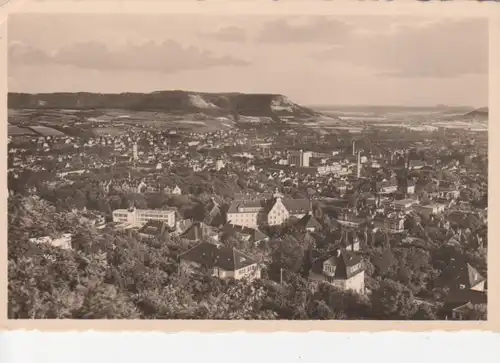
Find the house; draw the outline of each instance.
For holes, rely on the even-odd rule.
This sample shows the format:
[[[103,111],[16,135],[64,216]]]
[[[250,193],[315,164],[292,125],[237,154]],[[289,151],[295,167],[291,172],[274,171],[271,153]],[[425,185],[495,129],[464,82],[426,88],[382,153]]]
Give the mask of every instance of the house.
[[[387,216],[384,220],[384,228],[387,232],[392,233],[399,233],[404,232],[405,228],[405,216],[401,213],[391,213],[391,214]]]
[[[265,220],[264,207],[264,202],[261,200],[236,200],[231,203],[227,212],[227,219],[228,223],[239,226],[243,226],[252,228],[256,228]]]
[[[179,219],[176,223],[175,227],[175,231],[173,233],[176,235],[181,235],[185,232],[192,226],[193,222],[193,220],[191,219]]]
[[[406,194],[411,195],[415,193],[415,188],[416,186],[414,181],[412,180],[408,180],[406,187]]]
[[[348,210],[345,210],[340,212],[336,219],[336,220],[339,224],[339,225],[347,227],[356,228],[360,227],[362,224],[366,222],[366,219],[362,217],[358,216],[353,212]]]
[[[180,256],[181,264],[196,269],[207,269],[210,275],[218,277],[223,279],[228,278],[241,279],[246,278],[251,280],[260,278],[260,268],[257,262],[248,256],[233,248],[229,248],[205,242],[204,241],[181,255]]]
[[[247,227],[237,226],[229,224],[229,223],[222,227],[223,234],[227,236],[234,236],[246,242],[251,242],[249,243],[257,244],[263,241],[268,241],[269,237],[258,229]]]
[[[445,210],[445,206],[446,205],[433,203],[434,204],[423,204],[425,205],[419,204],[413,205],[412,207],[417,213],[425,215],[428,217],[432,215],[435,215],[441,213]]]
[[[410,170],[418,170],[423,168],[428,165],[425,163],[427,162],[420,160],[410,160],[408,165]]]
[[[181,238],[193,241],[201,241],[204,239],[210,239],[216,241],[218,240],[218,234],[209,226],[201,222],[195,222],[186,230],[181,234]]]
[[[137,193],[139,193],[139,194],[146,191],[147,187],[147,184],[143,181],[141,181],[137,187]]]
[[[220,208],[219,204],[217,203],[213,200],[212,199],[208,206],[209,210],[210,209],[206,216],[204,220],[204,224],[205,223],[208,225],[216,227],[221,225],[225,223],[224,217]]]
[[[483,291],[469,290],[452,290],[446,297],[442,308],[441,313],[445,319],[458,320],[470,320],[475,318],[473,314],[475,309],[482,309],[486,310],[487,306],[487,293]]]
[[[393,210],[401,212],[406,213],[410,212],[413,206],[418,203],[418,201],[414,199],[404,199],[400,200],[389,200],[382,202],[383,205]]]
[[[139,235],[144,238],[147,238],[162,237],[168,234],[170,228],[169,227],[165,222],[161,221],[154,220],[150,220],[138,231]]]
[[[382,181],[384,182],[380,183],[379,189],[380,193],[384,194],[388,194],[397,192],[398,188],[398,186],[396,182],[388,181]]]
[[[182,191],[177,184],[173,190],[172,189],[172,194],[175,195],[182,195]]]
[[[446,287],[452,291],[463,291],[468,290],[481,291],[479,292],[485,291],[485,285],[486,279],[478,273],[478,271],[469,263],[462,258],[452,257],[448,263],[446,270],[441,275],[438,280],[438,284],[441,286]]]
[[[352,252],[345,249],[337,249],[331,257],[325,260],[319,257],[315,260],[309,274],[310,280],[314,283],[328,283],[342,290],[350,290],[361,294],[364,293],[365,288],[364,277],[364,267],[360,256]]]
[[[343,248],[348,251],[359,251],[360,249],[360,241],[358,236],[355,230],[346,228],[341,232],[341,236],[338,242],[339,245]]]
[[[267,223],[271,226],[276,225],[280,225],[288,219],[292,217],[299,219],[301,219],[312,210],[311,200],[305,199],[284,199],[280,197],[276,197],[274,203],[267,216]]]
[[[63,233],[60,237],[56,238],[51,238],[50,236],[46,236],[37,238],[31,238],[28,240],[32,243],[39,244],[47,244],[56,247],[64,249],[72,249],[72,234],[68,233]]]
[[[342,181],[341,181],[334,184],[334,188],[336,189],[338,193],[342,195],[346,193],[348,187],[346,182]]]
[[[314,232],[318,231],[323,228],[322,227],[321,223],[310,213],[309,213],[299,220],[296,225],[300,227],[304,227],[306,231],[310,232]]]
[[[457,189],[453,187],[439,187],[437,194],[438,197],[447,200],[457,199],[460,195],[460,191]]]

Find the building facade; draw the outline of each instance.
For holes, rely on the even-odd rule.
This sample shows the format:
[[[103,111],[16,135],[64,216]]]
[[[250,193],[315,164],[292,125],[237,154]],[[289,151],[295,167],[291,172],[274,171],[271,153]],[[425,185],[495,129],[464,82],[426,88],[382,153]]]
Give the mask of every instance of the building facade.
[[[347,290],[355,292],[359,294],[363,294],[365,290],[365,280],[364,267],[361,258],[356,254],[350,251],[343,249],[336,250],[334,255],[326,260],[317,260],[313,262],[313,266],[309,275],[310,280],[317,283],[319,282],[328,283],[342,290]]]
[[[312,210],[311,203],[308,199],[282,199],[281,197],[277,197],[274,203],[267,216],[267,221],[268,225],[272,226],[279,225],[283,224],[286,220],[292,217],[299,219],[301,219],[306,215]]]
[[[261,272],[260,267],[256,261],[239,251],[233,248],[229,248],[209,243],[203,242],[189,250],[180,256],[181,264],[193,270],[198,271],[202,270],[209,275],[223,279],[232,278],[237,280],[244,279],[254,280],[261,277]]]
[[[288,153],[288,165],[294,165],[300,167],[309,167],[310,163],[310,159],[312,156],[312,152],[305,152],[302,150],[298,151],[293,151]]]
[[[132,208],[130,209],[120,209],[113,211],[113,222],[120,223],[125,223],[130,225],[133,227],[137,227],[139,228],[143,226],[149,221],[160,221],[165,223],[171,228],[175,227],[175,210],[144,210]]]
[[[265,220],[264,212],[264,208],[260,200],[249,200],[245,201],[233,201],[228,210],[227,215],[227,222],[233,225],[245,227],[256,228]]]

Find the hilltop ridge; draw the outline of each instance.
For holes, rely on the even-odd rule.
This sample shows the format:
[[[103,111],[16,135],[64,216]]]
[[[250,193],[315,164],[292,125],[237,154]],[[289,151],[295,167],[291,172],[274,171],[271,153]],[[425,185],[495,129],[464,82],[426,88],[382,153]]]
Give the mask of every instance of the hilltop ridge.
[[[200,113],[213,116],[232,116],[236,122],[241,116],[258,117],[267,117],[280,122],[283,117],[292,117],[306,119],[322,115],[313,110],[290,101],[286,96],[279,94],[214,93],[195,92],[178,90],[171,91],[158,91],[150,93],[125,93],[113,94],[80,92],[76,93],[41,93],[37,94],[19,93],[9,93],[8,104],[9,109],[75,109],[79,110],[90,109],[118,109],[134,111],[151,111],[166,112],[179,115],[186,114]]]

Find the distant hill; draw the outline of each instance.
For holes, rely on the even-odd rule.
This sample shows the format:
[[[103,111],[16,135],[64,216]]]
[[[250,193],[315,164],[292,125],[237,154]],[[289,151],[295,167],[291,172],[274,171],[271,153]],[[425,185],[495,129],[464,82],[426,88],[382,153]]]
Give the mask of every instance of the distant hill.
[[[320,113],[292,102],[285,96],[278,94],[211,93],[205,93],[176,90],[172,91],[159,91],[151,93],[129,93],[111,94],[89,93],[50,93],[42,94],[8,93],[8,108],[13,109],[75,109],[79,110],[94,109],[119,109],[133,111],[154,111],[181,115],[197,113],[214,116],[232,116],[236,122],[243,116],[254,117],[267,117],[277,121],[283,121],[283,117],[292,117],[304,120],[320,116]]]
[[[488,118],[489,112],[489,111],[488,107],[485,107],[481,108],[475,109],[465,114],[464,117],[481,117]]]
[[[461,116],[461,120],[465,121],[478,122],[488,122],[489,110],[487,107],[484,107],[482,108],[475,109]]]

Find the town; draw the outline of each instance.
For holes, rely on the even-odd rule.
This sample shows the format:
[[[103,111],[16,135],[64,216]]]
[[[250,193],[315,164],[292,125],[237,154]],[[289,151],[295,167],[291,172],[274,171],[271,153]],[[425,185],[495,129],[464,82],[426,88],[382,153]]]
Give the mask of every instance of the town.
[[[478,320],[486,318],[488,173],[487,131],[455,128],[412,129],[361,123],[361,130],[338,129],[334,130],[268,122],[239,122],[200,132],[179,126],[160,130],[157,124],[127,122],[122,118],[65,122],[33,121],[33,117],[15,114],[9,117],[8,177],[9,199],[9,257],[16,255],[16,264],[9,262],[9,279],[21,278],[29,271],[37,274],[36,298],[10,284],[9,316],[59,318],[292,319]],[[24,301],[44,306],[37,310]],[[48,289],[48,281],[59,281]]]

